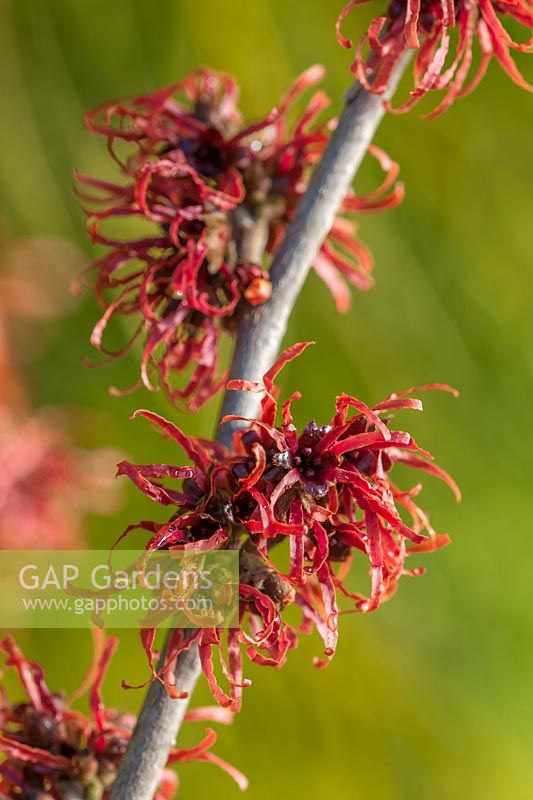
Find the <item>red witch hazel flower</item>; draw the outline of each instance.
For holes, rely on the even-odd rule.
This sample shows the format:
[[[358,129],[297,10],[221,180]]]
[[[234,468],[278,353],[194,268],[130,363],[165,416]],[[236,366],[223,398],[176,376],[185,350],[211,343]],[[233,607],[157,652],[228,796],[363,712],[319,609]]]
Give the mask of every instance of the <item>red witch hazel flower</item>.
[[[433,117],[448,109],[455,99],[468,94],[475,89],[484,76],[491,59],[495,58],[515,84],[528,91],[533,91],[533,86],[522,76],[510,52],[533,52],[533,3],[529,0],[392,0],[385,13],[373,19],[367,32],[357,46],[352,71],[369,92],[380,94],[386,90],[392,72],[404,52],[409,49],[417,49],[414,72],[414,87],[410,99],[395,111],[401,112],[408,111],[431,90],[443,90],[447,93],[437,107],[429,116]],[[351,10],[367,0],[350,0],[339,17],[337,31],[339,42],[346,48],[352,48],[352,42],[341,34],[342,23]],[[529,40],[523,43],[516,42],[501,21],[509,20],[512,26],[521,25],[528,29]],[[474,57],[474,46],[477,39],[480,52],[479,63],[471,76]],[[456,30],[455,52],[450,60],[452,37]]]
[[[12,408],[0,405],[0,461],[2,468],[0,475],[0,549],[43,547],[67,549],[81,545],[83,533],[83,516],[90,512],[107,513],[117,507],[118,494],[112,481],[108,480],[108,466],[118,457],[115,451],[98,450],[91,453],[75,448],[63,428],[61,417],[51,412],[27,414],[16,413]]]
[[[281,404],[281,422],[277,421],[279,392],[273,381],[284,366],[309,346],[304,342],[286,350],[259,383],[231,380],[228,389],[263,393],[260,418],[246,421],[234,436],[234,452],[224,452],[219,445],[184,436],[180,430],[151,412],[140,411],[183,449],[192,466],[119,464],[119,474],[125,474],[153,501],[176,509],[166,524],[142,523],[138,526],[152,534],[146,550],[175,549],[239,548],[240,552],[240,629],[227,632],[228,661],[222,656],[223,630],[205,629],[194,632],[192,640],[176,630],[168,668],[156,676],[168,685],[174,658],[196,638],[198,642],[203,668],[215,698],[224,706],[239,710],[243,685],[241,647],[258,664],[280,667],[297,641],[297,633],[283,618],[283,608],[295,602],[302,613],[300,632],[307,633],[315,626],[323,641],[326,658],[315,662],[322,667],[335,652],[340,611],[373,611],[395,592],[401,575],[421,575],[421,567],[408,568],[406,562],[414,556],[448,544],[448,536],[436,533],[416,500],[422,486],[402,490],[389,477],[396,463],[442,478],[460,499],[457,485],[405,431],[391,429],[392,412],[423,407],[412,392],[433,389],[455,392],[445,385],[435,383],[393,395],[371,408],[352,396],[342,394],[336,400],[334,415],[325,425],[310,421],[300,432],[293,423],[291,406],[301,396],[297,392]],[[369,561],[370,593],[354,592],[349,585],[351,565],[359,557]],[[220,688],[212,662],[213,648],[220,654],[222,671],[230,683],[229,695]],[[155,631],[143,631],[143,643],[151,661]],[[290,566],[283,572],[275,554],[284,552]],[[411,523],[404,522],[400,512],[407,512]],[[179,687],[169,685],[169,691],[179,692]]]
[[[62,798],[107,799],[135,723],[135,717],[105,708],[101,696],[101,687],[107,666],[117,644],[115,637],[105,639],[96,635],[96,658],[80,689],[71,700],[89,690],[90,717],[72,709],[62,694],[50,691],[46,685],[42,668],[36,663],[27,659],[11,636],[0,642],[0,650],[7,655],[7,665],[16,671],[27,696],[23,702],[10,703],[4,694],[0,702],[0,751],[6,759],[0,764],[0,796],[25,800],[58,800]],[[239,772],[209,751],[216,740],[215,731],[208,729],[203,740],[193,748],[171,751],[167,765],[197,760],[214,763],[228,771],[242,788],[246,788],[246,779]],[[214,721],[229,724],[232,714],[217,707],[192,709],[185,718],[192,721]],[[178,784],[177,775],[167,767],[163,774],[154,800],[169,800],[175,796]]]
[[[294,125],[287,120],[302,93],[322,79],[324,69],[316,65],[301,75],[275,109],[257,123],[244,127],[237,105],[238,89],[232,78],[206,69],[195,72],[176,84],[147,95],[100,105],[86,116],[88,129],[107,138],[109,151],[121,172],[122,183],[113,183],[78,174],[79,195],[88,207],[88,231],[93,243],[104,245],[107,253],[88,268],[96,274],[94,291],[105,312],[92,332],[91,343],[111,358],[123,354],[110,352],[101,341],[111,317],[133,316],[139,325],[126,350],[139,336],[144,338],[141,371],[141,382],[151,390],[154,371],[169,397],[195,410],[220,389],[224,379],[219,373],[219,339],[225,333],[231,333],[238,304],[261,304],[268,299],[271,287],[258,254],[248,254],[241,245],[242,229],[254,223],[265,227],[266,253],[273,256],[307,184],[311,168],[320,156],[336,121],[320,122],[318,118],[330,102],[322,91],[315,92]],[[343,277],[363,289],[370,288],[372,260],[366,248],[356,239],[354,222],[343,216],[337,219],[315,263],[315,267],[332,291],[341,310],[349,304]],[[343,211],[349,214],[393,207],[402,198],[402,186],[396,182],[399,167],[375,146],[370,150],[387,175],[380,188],[366,196],[347,196]],[[141,238],[121,238],[106,229],[110,222],[126,219],[149,224]]]

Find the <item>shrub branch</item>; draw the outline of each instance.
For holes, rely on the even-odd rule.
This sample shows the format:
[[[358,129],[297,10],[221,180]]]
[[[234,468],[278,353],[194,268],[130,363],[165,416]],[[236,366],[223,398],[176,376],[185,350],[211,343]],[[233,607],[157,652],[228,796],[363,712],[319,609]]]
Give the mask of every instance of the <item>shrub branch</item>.
[[[314,259],[328,232],[379,125],[384,114],[383,101],[392,95],[407,63],[408,55],[398,64],[386,95],[372,95],[359,84],[349,93],[337,127],[300,203],[271,267],[272,296],[267,303],[244,311],[239,318],[230,376],[234,379],[260,380],[278,354],[292,310]],[[176,661],[176,677],[180,691],[188,692],[187,699],[171,699],[160,681],[154,681],[149,689],[134,732],[111,792],[111,800],[152,800],[162,772],[181,726],[189,701],[201,671],[196,644],[192,644],[190,648],[182,652]],[[250,222],[249,218],[241,222],[242,233],[240,247],[242,257],[260,263],[265,244],[264,230],[261,221]],[[231,391],[225,394],[221,417],[228,414],[253,418],[257,416],[261,396],[250,392]],[[230,448],[236,423],[219,424],[216,438]]]

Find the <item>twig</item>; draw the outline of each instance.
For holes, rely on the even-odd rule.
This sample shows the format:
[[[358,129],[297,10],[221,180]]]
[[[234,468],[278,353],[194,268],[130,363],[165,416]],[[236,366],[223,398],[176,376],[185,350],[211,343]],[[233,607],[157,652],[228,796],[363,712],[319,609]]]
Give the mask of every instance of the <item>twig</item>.
[[[179,654],[176,664],[176,673],[179,677],[179,692],[188,692],[188,697],[183,699],[171,699],[162,683],[156,679],[151,683],[134,731],[111,791],[111,800],[152,800],[154,796],[170,751],[174,747],[177,734],[181,727],[188,705],[201,671],[197,645],[193,643],[190,648]],[[165,660],[165,650],[160,659]]]
[[[411,55],[407,53],[399,63],[391,80],[389,91],[385,96],[372,95],[357,84],[349,94],[337,127],[301,201],[271,268],[272,295],[267,303],[245,312],[240,320],[229,378],[259,381],[276,358],[286,331],[289,318],[316,254],[331,228],[335,217],[372,140],[384,113],[383,100],[392,96]],[[257,393],[232,391],[225,394],[221,416],[232,415],[253,418],[257,416],[261,396]],[[233,431],[238,423],[228,423],[219,426],[217,439],[231,448]]]
[[[357,85],[349,95],[338,125],[301,201],[271,268],[272,296],[267,303],[245,312],[240,319],[230,375],[234,378],[259,380],[277,356],[291,312],[316,254],[332,225],[335,216],[384,114],[383,96],[372,95]],[[111,792],[111,800],[152,800],[169,752],[180,729],[189,700],[172,700],[159,681],[155,681],[150,687],[133,736]],[[197,650],[194,645],[178,657],[175,670],[180,690],[192,694],[200,672]],[[260,395],[244,392],[226,392],[222,413],[254,418],[257,414]],[[218,427],[217,439],[231,448],[235,423],[227,423]],[[397,66],[387,97],[392,95],[408,61],[406,56]],[[251,228],[255,241],[254,247],[265,240],[258,229]]]
[[[152,800],[170,751],[174,745],[192,695],[201,671],[197,643],[193,642],[188,649],[181,652],[177,658],[174,671],[180,693],[188,693],[183,699],[171,699],[162,683],[158,680],[152,681],[134,731],[111,791],[111,800]],[[233,214],[232,225],[236,251],[240,260],[260,265],[263,257],[268,235],[268,227],[265,219],[256,219],[245,206],[241,206]],[[160,666],[164,665],[167,657],[168,638],[160,658]]]

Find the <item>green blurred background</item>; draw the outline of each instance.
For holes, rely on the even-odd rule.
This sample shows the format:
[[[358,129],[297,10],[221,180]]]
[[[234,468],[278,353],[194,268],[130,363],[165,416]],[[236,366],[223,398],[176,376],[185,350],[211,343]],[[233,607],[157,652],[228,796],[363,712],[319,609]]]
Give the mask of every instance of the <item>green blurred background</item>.
[[[298,420],[328,418],[335,393],[346,390],[374,403],[391,391],[438,379],[459,386],[461,398],[427,395],[424,414],[401,420],[457,479],[465,494],[458,507],[446,488],[429,479],[423,497],[436,528],[451,533],[454,545],[425,559],[430,573],[419,579],[405,578],[396,597],[375,615],[344,617],[338,654],[327,671],[315,671],[310,658],[321,649],[317,639],[302,641],[283,672],[247,668],[254,684],[245,694],[244,710],[231,729],[222,730],[215,750],[249,775],[253,800],[291,797],[380,800],[533,797],[533,602],[531,578],[531,399],[533,366],[532,97],[519,91],[494,64],[479,91],[434,122],[421,122],[418,113],[386,119],[375,140],[400,161],[407,190],[405,204],[393,212],[361,219],[361,235],[375,253],[377,286],[367,295],[354,294],[352,311],[338,317],[315,276],[309,279],[294,315],[286,341],[316,338],[319,344],[285,373],[285,387],[302,389]],[[74,243],[90,258],[82,216],[72,192],[73,166],[97,175],[109,171],[103,143],[82,129],[82,112],[106,98],[155,88],[204,63],[234,73],[242,83],[242,106],[251,118],[268,110],[298,72],[317,60],[328,65],[327,88],[338,106],[348,83],[349,56],[336,45],[333,27],[340,0],[151,0],[1,0],[0,5],[0,183],[3,237],[54,236]],[[79,442],[85,447],[114,446],[141,462],[175,457],[175,450],[127,414],[139,405],[172,415],[163,397],[141,392],[118,400],[107,395],[109,383],[127,385],[136,376],[137,353],[105,370],[87,370],[81,364],[96,311],[92,298],[85,295],[65,317],[44,323],[34,332],[40,348],[18,348],[35,405],[66,405],[74,411]],[[25,648],[44,661],[52,686],[73,689],[90,655],[89,636],[81,632],[37,632],[20,636]],[[136,636],[129,631],[108,676],[108,702],[137,709],[142,694],[120,690],[120,678],[135,682],[147,674]],[[183,798],[239,795],[231,780],[210,765],[186,765],[181,770]],[[128,522],[160,512],[127,488],[125,509],[112,518],[91,518],[91,543],[105,546]],[[191,418],[173,415],[188,430],[209,435],[217,410],[216,403]],[[368,15],[366,10],[348,26],[355,35]],[[204,687],[197,700],[209,699]]]

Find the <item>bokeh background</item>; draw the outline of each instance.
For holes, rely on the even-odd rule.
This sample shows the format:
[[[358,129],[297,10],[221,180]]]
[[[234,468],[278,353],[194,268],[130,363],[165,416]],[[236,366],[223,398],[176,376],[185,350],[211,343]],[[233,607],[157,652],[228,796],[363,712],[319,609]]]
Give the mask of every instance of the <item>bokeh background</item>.
[[[438,379],[459,387],[462,397],[426,396],[425,413],[402,420],[462,485],[465,500],[458,507],[445,487],[427,479],[424,504],[438,530],[451,533],[454,545],[425,559],[430,572],[422,578],[405,578],[397,596],[374,615],[343,618],[338,656],[326,671],[315,671],[310,658],[321,649],[317,639],[302,641],[283,672],[247,668],[254,684],[245,694],[244,710],[231,729],[222,731],[215,751],[240,767],[250,778],[253,800],[290,797],[380,800],[532,798],[533,790],[533,624],[531,496],[533,337],[532,139],[533,97],[518,90],[494,64],[479,91],[434,122],[421,122],[418,112],[385,120],[375,140],[401,162],[407,193],[404,206],[387,214],[361,219],[361,235],[375,253],[377,286],[369,295],[354,294],[352,311],[340,318],[315,277],[309,279],[292,320],[286,342],[314,338],[320,343],[285,373],[284,386],[304,392],[298,410],[299,421],[328,418],[335,394],[345,390],[373,403],[394,390]],[[251,118],[268,110],[298,72],[317,60],[328,65],[327,88],[337,105],[349,83],[348,56],[335,42],[333,27],[340,0],[202,0],[1,0],[0,5],[0,179],[2,248],[6,250],[39,236],[70,255],[70,275],[92,255],[72,188],[74,166],[97,175],[108,169],[104,145],[82,129],[82,112],[106,98],[156,88],[203,64],[233,72],[242,82],[242,106]],[[139,462],[172,458],[175,451],[141,423],[127,420],[134,407],[147,405],[199,434],[209,435],[217,412],[217,402],[190,418],[171,411],[160,394],[113,399],[107,392],[109,384],[128,385],[136,375],[137,353],[103,370],[87,370],[80,361],[89,353],[88,335],[97,310],[89,294],[58,315],[12,332],[18,362],[36,407],[51,405],[69,408],[80,448],[117,447]],[[90,655],[89,635],[82,632],[20,632],[22,644],[45,664],[52,686],[74,688]],[[110,671],[106,695],[109,703],[137,709],[142,693],[121,691],[120,678],[135,682],[147,675],[135,634],[128,632]],[[126,486],[123,511],[87,521],[91,545],[105,546],[130,522],[159,512]],[[210,765],[185,765],[181,771],[183,798],[239,795],[228,777]],[[356,35],[369,14],[363,9],[348,27]],[[50,258],[41,260],[36,249],[30,261],[40,271],[48,269]],[[197,700],[209,699],[203,687]]]

